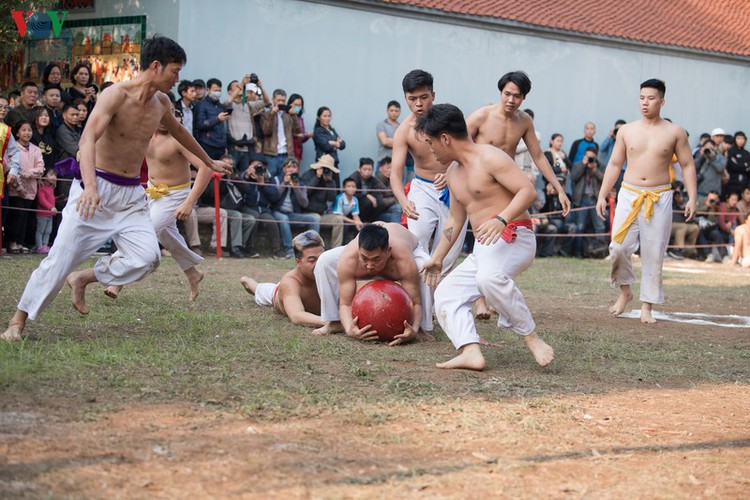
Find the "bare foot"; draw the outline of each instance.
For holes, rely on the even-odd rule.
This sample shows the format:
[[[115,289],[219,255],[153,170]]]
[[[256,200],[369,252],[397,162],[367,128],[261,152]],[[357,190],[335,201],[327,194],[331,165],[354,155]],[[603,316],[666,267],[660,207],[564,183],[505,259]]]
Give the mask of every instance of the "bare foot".
[[[80,314],[85,315],[89,314],[90,311],[85,302],[85,292],[88,282],[83,276],[86,271],[79,271],[70,274],[66,280],[66,284],[72,289],[72,305]]]
[[[429,332],[427,332],[421,329],[418,330],[417,337],[416,337],[418,341],[423,342],[432,342],[436,341],[435,337]]]
[[[475,319],[484,320],[488,320],[491,316],[484,297],[480,297],[475,303],[475,314],[474,312]]]
[[[190,288],[190,300],[194,301],[200,293],[199,286],[200,283],[204,277],[204,273],[200,271],[194,267],[185,271],[186,276],[188,277]]]
[[[343,328],[339,320],[334,322],[328,322],[323,326],[312,331],[311,333],[317,335],[325,335],[339,333],[343,332]]]
[[[469,344],[462,347],[459,355],[446,362],[436,364],[436,367],[443,369],[465,369],[477,371],[482,371],[485,367],[485,360],[482,354],[479,344]]]
[[[526,345],[532,353],[535,359],[540,366],[544,367],[550,364],[554,359],[554,352],[551,346],[550,346],[545,342],[534,332],[524,337]]]
[[[5,332],[1,336],[0,334],[0,339],[11,342],[16,341],[22,340],[22,335],[25,325],[14,323],[11,322]]]
[[[609,312],[614,316],[617,316],[623,313],[628,303],[632,300],[633,296],[630,290],[630,285],[622,285],[621,288],[620,295],[614,305],[609,308]]]
[[[247,276],[243,276],[240,280],[241,283],[247,292],[254,295],[258,284],[255,280]]]
[[[122,290],[123,286],[117,286],[113,285],[106,288],[105,287],[104,294],[108,297],[109,297],[113,299],[117,299],[121,290]]]
[[[656,323],[656,319],[653,318],[652,313],[652,304],[648,303],[643,303],[641,311],[640,319],[642,323],[647,324],[652,324]]]

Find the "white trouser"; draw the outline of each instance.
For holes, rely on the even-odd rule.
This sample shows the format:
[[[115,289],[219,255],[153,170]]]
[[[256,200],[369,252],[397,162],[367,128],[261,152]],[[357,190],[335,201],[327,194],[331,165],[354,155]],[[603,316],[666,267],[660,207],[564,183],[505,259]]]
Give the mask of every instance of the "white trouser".
[[[514,279],[531,265],[534,259],[536,250],[536,240],[533,232],[523,227],[517,227],[517,238],[510,244],[501,239],[497,243],[487,246],[476,242],[473,252],[439,284],[435,292],[435,311],[440,324],[457,349],[469,344],[479,342],[480,338],[477,332],[471,306],[480,296],[484,296],[488,305],[497,310],[500,315],[497,326],[508,328],[522,336],[534,333],[535,323],[521,293],[514,283]]]
[[[339,286],[337,268],[338,262],[346,246],[341,246],[324,252],[317,260],[314,270],[316,285],[321,301],[321,317],[323,321],[339,321]],[[433,330],[430,287],[420,280],[420,296],[422,303],[423,312],[420,326],[424,331],[429,332]],[[413,256],[420,274],[430,256],[419,243],[413,251]]]
[[[119,250],[119,254],[100,258],[93,268],[98,281],[105,285],[126,285],[143,278],[158,267],[160,260],[159,246],[150,217],[144,189],[140,186],[120,186],[97,177],[97,188],[103,204],[103,211],[96,211],[92,219],[85,220],[77,213],[76,203],[83,191],[80,181],[73,181],[67,203],[62,213],[62,221],[55,241],[48,255],[31,275],[17,308],[27,313],[33,321],[55,298],[63,286],[68,275],[84,262],[109,239],[113,239]]]
[[[278,285],[277,283],[258,283],[254,295],[256,304],[263,306],[274,306],[274,299]]]
[[[203,258],[188,248],[187,244],[177,228],[174,212],[187,198],[191,189],[187,187],[183,189],[172,191],[157,199],[149,199],[150,218],[157,236],[159,243],[169,251],[181,269],[185,271],[203,262]],[[114,256],[121,256],[119,248]]]
[[[612,264],[611,277],[611,286],[631,285],[636,282],[631,259],[632,254],[640,247],[642,273],[641,278],[640,301],[654,304],[664,304],[664,296],[662,278],[662,268],[666,249],[671,235],[672,217],[672,190],[660,193],[659,201],[654,206],[654,210],[649,222],[646,221],[644,210],[645,204],[629,228],[621,244],[612,240],[609,247]],[[618,198],[613,225],[616,231],[621,226],[632,210],[631,204],[638,194],[627,189],[621,189],[618,194]],[[656,186],[648,190],[657,190],[666,186]]]
[[[449,207],[439,199],[443,191],[437,190],[432,182],[425,181],[415,177],[411,182],[408,199],[414,203],[419,216],[417,220],[407,218],[408,230],[416,236],[421,246],[425,249],[429,249],[429,254],[433,254],[443,236],[442,232],[450,212]],[[447,274],[453,267],[462,250],[468,222],[468,218],[457,239],[443,261],[443,275]],[[430,239],[435,236],[430,248]]]

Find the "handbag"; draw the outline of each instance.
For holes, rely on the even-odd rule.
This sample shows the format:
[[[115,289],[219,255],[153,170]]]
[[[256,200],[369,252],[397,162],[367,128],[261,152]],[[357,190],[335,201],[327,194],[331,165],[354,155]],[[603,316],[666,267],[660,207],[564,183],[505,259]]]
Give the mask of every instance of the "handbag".
[[[228,210],[236,210],[242,206],[243,202],[243,195],[237,187],[231,182],[227,182],[227,192],[220,204],[221,208]]]

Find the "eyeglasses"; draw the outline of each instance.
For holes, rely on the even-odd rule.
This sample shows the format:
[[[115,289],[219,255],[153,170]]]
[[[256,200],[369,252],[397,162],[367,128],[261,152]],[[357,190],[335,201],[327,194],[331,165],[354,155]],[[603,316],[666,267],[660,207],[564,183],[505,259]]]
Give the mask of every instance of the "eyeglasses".
[[[8,105],[0,105],[0,111],[5,111],[10,109]]]

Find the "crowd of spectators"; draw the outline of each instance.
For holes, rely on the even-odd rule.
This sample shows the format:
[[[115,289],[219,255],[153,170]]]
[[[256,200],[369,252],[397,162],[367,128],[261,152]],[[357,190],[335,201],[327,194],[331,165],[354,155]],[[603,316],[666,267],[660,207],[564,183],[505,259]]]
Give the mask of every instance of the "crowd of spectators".
[[[223,159],[234,168],[219,184],[219,242],[212,226],[210,240],[199,231],[200,224],[216,225],[214,186],[209,185],[183,228],[189,245],[197,251],[215,251],[219,245],[235,258],[258,258],[262,251],[278,258],[293,258],[292,234],[308,228],[324,232],[330,246],[338,246],[353,238],[364,222],[402,222],[401,208],[389,188],[393,140],[402,109],[396,99],[387,103],[383,120],[373,124],[373,148],[377,158],[361,157],[357,171],[342,181],[339,151],[346,148],[345,134],[333,127],[333,112],[327,105],[318,107],[313,131],[305,130],[305,98],[278,87],[270,93],[256,74],[248,74],[225,85],[217,78],[180,81],[174,98],[176,114],[212,159]],[[4,152],[3,167],[8,178],[3,204],[3,243],[10,253],[48,252],[70,187],[70,176],[54,166],[62,160],[76,157],[82,131],[101,91],[92,83],[90,68],[78,63],[69,74],[72,86],[63,88],[61,68],[53,64],[44,69],[42,88],[31,82],[24,83],[12,97],[0,97],[0,121],[9,126],[12,136]],[[701,136],[693,152],[698,175],[699,217],[686,222],[682,213],[687,198],[678,162],[673,164],[674,217],[669,257],[676,259],[690,258],[708,261],[750,264],[743,241],[750,239],[747,227],[750,210],[750,153],[745,149],[746,137],[741,131],[731,135],[718,128]],[[611,227],[595,215],[594,209],[605,169],[623,120],[617,120],[600,145],[596,140],[596,125],[589,121],[566,153],[562,134],[552,134],[545,155],[575,208],[563,218],[556,190],[540,175],[524,145],[520,143],[515,160],[537,188],[538,198],[534,206],[533,222],[539,238],[538,256],[606,257]],[[310,166],[299,164],[305,148],[315,149],[315,162]],[[404,182],[413,178],[413,159],[407,158]],[[471,251],[472,239],[468,237],[465,251]]]

